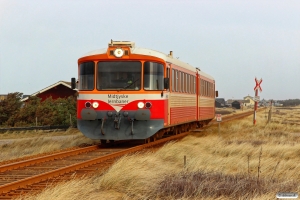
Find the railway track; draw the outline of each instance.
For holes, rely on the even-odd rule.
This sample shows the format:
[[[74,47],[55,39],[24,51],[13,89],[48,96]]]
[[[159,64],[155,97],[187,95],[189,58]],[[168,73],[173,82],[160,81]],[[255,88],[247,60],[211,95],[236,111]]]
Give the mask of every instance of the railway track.
[[[33,193],[41,190],[51,184],[66,180],[70,180],[75,175],[80,176],[95,172],[99,173],[103,172],[118,158],[125,155],[163,144],[171,140],[179,139],[187,135],[188,131],[180,134],[161,139],[156,141],[140,145],[134,146],[134,144],[129,147],[120,145],[115,147],[109,147],[93,146],[51,155],[6,165],[0,166],[0,199],[12,199],[29,192]]]
[[[0,199],[12,199],[29,192],[32,193],[37,192],[52,184],[56,184],[58,182],[69,180],[75,176],[77,177],[96,172],[101,173],[111,166],[116,159],[122,156],[149,148],[161,145],[171,140],[179,139],[186,136],[189,132],[182,133],[165,138],[141,145],[131,144],[126,143],[109,147],[105,146],[105,147],[97,145],[58,153],[32,159],[9,164],[0,166]],[[254,113],[250,111],[248,112],[242,113],[229,116],[223,117],[222,121],[224,122],[248,116]],[[212,125],[218,123],[214,120],[209,124]]]

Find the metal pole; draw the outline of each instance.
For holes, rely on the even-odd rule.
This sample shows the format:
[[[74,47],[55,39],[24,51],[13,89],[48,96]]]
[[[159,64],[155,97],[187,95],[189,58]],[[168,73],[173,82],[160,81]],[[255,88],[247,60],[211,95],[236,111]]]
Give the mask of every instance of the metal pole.
[[[36,118],[36,128],[37,126],[37,116]],[[37,129],[35,129],[35,132],[37,132]]]
[[[258,102],[256,100],[254,106],[254,111],[253,124],[254,126],[256,123],[256,114],[257,106]],[[255,97],[258,96],[258,89],[256,89],[255,92]]]
[[[70,116],[70,127],[72,127],[72,122],[71,113]]]
[[[220,121],[218,124],[218,133],[220,136]]]

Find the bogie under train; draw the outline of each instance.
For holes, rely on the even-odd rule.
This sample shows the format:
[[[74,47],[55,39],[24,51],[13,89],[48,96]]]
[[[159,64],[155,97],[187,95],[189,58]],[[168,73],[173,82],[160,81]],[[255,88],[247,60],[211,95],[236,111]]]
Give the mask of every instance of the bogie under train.
[[[103,141],[110,140],[121,140],[144,139],[150,140],[159,138],[168,133],[176,134],[194,128],[203,126],[213,119],[215,115],[215,81],[213,77],[190,65],[173,58],[172,52],[167,55],[153,50],[142,48],[137,48],[133,42],[110,41],[107,48],[91,52],[78,59],[78,84],[77,113],[77,125],[80,131],[87,137],[93,139],[99,139]],[[72,85],[75,86],[75,78],[72,78]]]

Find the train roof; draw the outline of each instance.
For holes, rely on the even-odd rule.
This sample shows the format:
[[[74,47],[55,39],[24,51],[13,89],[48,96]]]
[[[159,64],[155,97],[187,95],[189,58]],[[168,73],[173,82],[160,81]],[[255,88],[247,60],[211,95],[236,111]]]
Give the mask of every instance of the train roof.
[[[139,54],[144,55],[157,57],[162,59],[166,61],[167,63],[171,63],[184,68],[192,71],[196,71],[196,68],[187,63],[185,63],[177,59],[170,55],[154,50],[144,48],[136,47],[133,46],[131,49],[131,53],[134,54]],[[83,57],[95,55],[100,54],[106,54],[107,50],[107,48],[102,48],[104,49],[100,49],[89,52],[82,56]],[[211,75],[207,74],[200,70],[198,73],[202,76],[204,76],[210,79],[214,80],[214,79]]]

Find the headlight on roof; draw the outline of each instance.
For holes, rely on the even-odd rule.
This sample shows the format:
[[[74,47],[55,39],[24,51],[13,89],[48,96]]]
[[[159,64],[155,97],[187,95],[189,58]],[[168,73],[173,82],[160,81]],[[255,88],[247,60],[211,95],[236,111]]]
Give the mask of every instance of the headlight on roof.
[[[114,55],[117,57],[122,57],[124,53],[124,51],[120,48],[116,48],[114,51]]]

